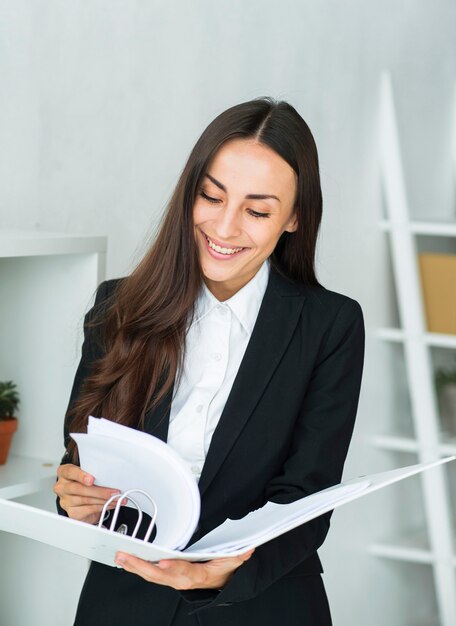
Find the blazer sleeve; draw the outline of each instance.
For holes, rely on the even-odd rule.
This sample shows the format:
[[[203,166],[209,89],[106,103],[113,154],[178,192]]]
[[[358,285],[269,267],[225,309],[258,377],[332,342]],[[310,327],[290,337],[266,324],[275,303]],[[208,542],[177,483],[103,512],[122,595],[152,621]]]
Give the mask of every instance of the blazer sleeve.
[[[364,358],[365,333],[362,309],[357,301],[348,297],[338,310],[314,370],[295,425],[290,452],[280,474],[273,478],[267,486],[267,500],[279,503],[288,503],[341,482],[343,468],[354,426],[360,391]],[[197,590],[180,593],[183,597],[194,605],[194,612],[215,606],[221,606],[250,599],[256,596],[277,580],[291,571],[321,546],[329,530],[331,511],[284,534],[256,548],[252,557],[238,568],[223,589],[216,593],[212,590]]]
[[[78,365],[70,394],[67,410],[69,409],[80,393],[83,381],[90,375],[92,363],[101,356],[96,339],[94,335],[94,329],[86,325],[91,321],[97,309],[104,301],[108,295],[109,290],[108,286],[110,281],[102,281],[98,287],[96,293],[95,301],[92,307],[84,316],[84,337],[81,352],[80,360]],[[64,444],[66,449],[70,440],[70,427],[69,420],[65,418],[64,425]],[[59,514],[68,517],[67,513],[60,505],[60,499],[57,495],[56,502],[57,510]],[[66,451],[61,460],[61,464],[66,464],[71,462]]]

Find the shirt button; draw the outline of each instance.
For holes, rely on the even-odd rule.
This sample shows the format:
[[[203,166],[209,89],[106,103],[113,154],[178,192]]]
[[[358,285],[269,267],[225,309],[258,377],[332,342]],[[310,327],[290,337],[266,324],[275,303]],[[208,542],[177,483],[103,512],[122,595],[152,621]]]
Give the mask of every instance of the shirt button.
[[[202,413],[201,412],[203,409],[203,405],[201,404],[196,406],[196,410],[198,413]]]
[[[221,353],[219,353],[215,352],[217,353],[212,353],[212,358],[216,361],[220,361],[222,357]]]
[[[227,312],[227,310],[225,306],[219,305],[217,307],[218,312],[222,315],[225,315]]]
[[[201,470],[200,466],[196,465],[192,465],[191,468],[191,472],[195,475],[199,475],[201,471]]]

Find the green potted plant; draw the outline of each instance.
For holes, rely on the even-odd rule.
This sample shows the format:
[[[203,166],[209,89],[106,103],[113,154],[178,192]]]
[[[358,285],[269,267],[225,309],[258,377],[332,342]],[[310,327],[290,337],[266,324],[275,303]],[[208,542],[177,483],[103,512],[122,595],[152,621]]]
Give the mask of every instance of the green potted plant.
[[[456,438],[456,362],[454,367],[446,368],[440,368],[435,371],[435,381],[437,392],[440,413],[442,421],[442,429],[449,437]]]
[[[13,436],[17,429],[18,425],[18,419],[14,415],[19,405],[19,395],[15,388],[17,387],[12,381],[0,382],[0,465],[6,464]]]

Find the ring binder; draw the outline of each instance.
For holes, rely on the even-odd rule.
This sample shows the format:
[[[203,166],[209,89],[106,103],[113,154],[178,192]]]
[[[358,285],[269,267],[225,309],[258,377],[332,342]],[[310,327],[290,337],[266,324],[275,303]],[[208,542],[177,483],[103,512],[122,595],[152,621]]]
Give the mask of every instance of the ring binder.
[[[287,504],[280,504],[270,501],[260,508],[239,519],[228,519],[185,549],[177,549],[156,539],[152,542],[122,534],[119,530],[107,529],[29,506],[21,503],[0,499],[0,530],[27,537],[115,568],[115,554],[121,550],[156,564],[160,559],[177,559],[189,561],[203,561],[240,555],[277,537],[323,514],[399,481],[456,459],[455,455],[430,462],[417,464],[346,481],[322,491],[311,494]],[[155,526],[156,514],[160,508],[160,517],[157,531],[169,528],[169,519],[174,519],[167,516],[166,501],[153,501],[149,494],[136,488],[127,490],[117,495],[119,511],[122,499],[137,500],[130,495],[138,492],[138,499],[143,498],[150,510],[154,509],[153,522]],[[105,518],[106,510],[100,518]],[[156,477],[154,489],[158,482]]]
[[[130,495],[132,493],[139,493],[148,499],[153,507],[153,514],[146,533],[143,539],[144,542],[148,542],[155,525],[158,509],[156,502],[147,492],[141,489],[132,488],[127,490],[122,493],[111,496],[106,502],[102,510],[98,524],[98,528],[104,529],[110,532],[121,532],[121,534],[127,534],[124,529],[128,530],[125,524],[122,524],[118,531],[115,531],[115,525],[119,515],[121,503],[125,498],[135,506],[138,513],[138,519],[131,537],[135,539],[143,518],[143,513],[140,506],[138,504]],[[103,524],[109,514],[107,510],[109,505],[117,499],[118,500],[114,512],[109,529],[105,526]]]

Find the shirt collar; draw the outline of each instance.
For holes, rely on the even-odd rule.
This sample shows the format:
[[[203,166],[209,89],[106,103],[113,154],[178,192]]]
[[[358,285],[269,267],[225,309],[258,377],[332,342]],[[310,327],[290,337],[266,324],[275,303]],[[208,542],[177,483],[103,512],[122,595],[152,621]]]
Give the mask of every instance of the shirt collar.
[[[270,262],[267,258],[252,279],[230,298],[222,303],[213,295],[204,282],[196,301],[194,319],[192,325],[197,323],[211,311],[215,307],[219,305],[228,306],[237,318],[249,335],[252,333],[265,291],[268,283],[270,270]]]

